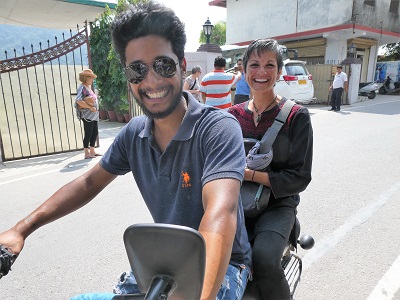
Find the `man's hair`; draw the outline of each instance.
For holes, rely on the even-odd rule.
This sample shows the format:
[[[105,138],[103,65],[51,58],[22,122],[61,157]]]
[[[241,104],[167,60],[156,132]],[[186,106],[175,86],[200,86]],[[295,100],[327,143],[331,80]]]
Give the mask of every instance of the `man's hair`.
[[[337,65],[336,68],[338,68],[342,69],[342,65]]]
[[[201,72],[202,70],[200,66],[198,65],[197,65],[193,67],[191,73],[194,74],[197,72]]]
[[[243,59],[241,58],[240,58],[236,60],[238,61],[236,62],[242,61],[243,63]]]
[[[221,56],[217,56],[214,61],[214,66],[220,67],[224,67],[226,66],[226,62],[225,58]]]
[[[278,67],[278,72],[282,69],[283,65],[283,58],[279,45],[277,41],[273,39],[258,39],[254,41],[247,47],[247,48],[245,52],[244,51],[243,60],[244,70],[246,70],[248,61],[250,57],[254,52],[258,55],[260,55],[265,52],[268,51],[274,52],[276,55]]]
[[[128,9],[116,16],[110,28],[114,48],[119,57],[122,64],[126,64],[125,52],[127,45],[131,40],[150,35],[157,35],[165,39],[171,43],[173,51],[178,58],[180,66],[184,56],[184,50],[186,42],[186,37],[184,25],[176,15],[172,9],[168,8],[161,4],[150,1],[144,3],[130,4]]]

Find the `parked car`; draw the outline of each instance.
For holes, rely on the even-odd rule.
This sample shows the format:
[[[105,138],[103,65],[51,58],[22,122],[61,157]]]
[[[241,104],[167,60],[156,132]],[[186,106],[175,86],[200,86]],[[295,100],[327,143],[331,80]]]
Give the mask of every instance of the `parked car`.
[[[312,76],[307,69],[304,61],[286,59],[284,61],[284,65],[282,69],[282,73],[279,80],[276,84],[274,89],[277,94],[287,98],[293,100],[297,103],[302,104],[306,104],[313,103],[316,99],[314,96],[314,88],[312,80]]]

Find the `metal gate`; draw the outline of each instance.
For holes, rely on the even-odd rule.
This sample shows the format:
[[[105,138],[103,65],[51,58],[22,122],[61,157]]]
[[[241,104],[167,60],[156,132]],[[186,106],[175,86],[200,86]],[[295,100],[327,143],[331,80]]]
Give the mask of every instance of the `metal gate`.
[[[5,161],[78,150],[83,148],[82,142],[83,130],[79,121],[76,116],[74,105],[79,73],[90,65],[90,57],[88,33],[87,23],[82,30],[78,27],[75,35],[70,30],[68,39],[63,33],[61,43],[55,38],[55,45],[51,47],[49,39],[45,50],[39,42],[39,51],[35,52],[32,44],[30,54],[26,54],[22,47],[23,56],[16,57],[16,52],[14,48],[14,58],[8,58],[8,54],[5,50],[5,60],[0,61],[0,142],[1,160]]]

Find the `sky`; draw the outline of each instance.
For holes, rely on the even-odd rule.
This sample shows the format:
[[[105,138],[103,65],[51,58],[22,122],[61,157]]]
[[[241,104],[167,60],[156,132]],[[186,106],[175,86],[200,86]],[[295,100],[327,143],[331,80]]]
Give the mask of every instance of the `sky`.
[[[176,14],[185,25],[187,40],[185,52],[196,52],[200,45],[198,41],[203,27],[202,26],[206,21],[208,17],[213,25],[219,21],[226,21],[226,8],[217,7],[207,5],[211,0],[157,0],[157,1],[174,10]]]

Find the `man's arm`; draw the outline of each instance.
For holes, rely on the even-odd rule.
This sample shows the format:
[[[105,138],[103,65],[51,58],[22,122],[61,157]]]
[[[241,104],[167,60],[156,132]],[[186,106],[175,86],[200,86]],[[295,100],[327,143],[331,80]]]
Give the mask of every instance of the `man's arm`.
[[[206,267],[204,283],[201,299],[215,299],[222,283],[227,270],[231,255],[234,238],[236,231],[238,202],[240,185],[240,181],[236,179],[225,178],[211,181],[205,184],[203,188],[203,203],[205,212],[200,225],[199,230],[206,242]]]
[[[205,92],[201,92],[202,100],[203,103],[206,103],[206,93]]]
[[[347,79],[344,83],[344,88],[345,92],[348,92],[348,83]]]
[[[69,183],[62,187],[40,206],[25,218],[20,221],[12,228],[0,234],[0,244],[10,248],[14,254],[18,255],[21,251],[24,245],[25,240],[29,235],[42,226],[58,219],[80,208],[89,202],[106,186],[117,176],[106,171],[97,163],[91,170]]]

